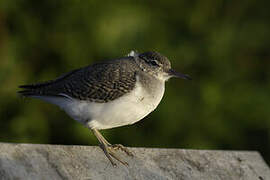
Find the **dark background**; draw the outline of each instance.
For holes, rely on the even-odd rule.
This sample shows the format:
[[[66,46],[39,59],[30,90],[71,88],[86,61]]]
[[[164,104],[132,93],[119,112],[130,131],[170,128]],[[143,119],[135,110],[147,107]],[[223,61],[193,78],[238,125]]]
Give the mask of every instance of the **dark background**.
[[[192,75],[193,81],[188,81],[173,79],[167,83],[165,96],[156,110],[143,120],[134,125],[103,131],[103,133],[111,143],[120,143],[127,146],[146,147],[240,150],[256,150],[261,152],[266,161],[270,163],[270,52],[270,18],[269,14],[270,1],[241,0],[237,1],[229,0],[135,1],[110,1],[90,0],[86,1],[72,0],[24,0],[0,0],[0,142],[97,145],[97,141],[90,131],[69,117],[57,107],[40,101],[20,98],[16,93],[18,85],[38,82],[52,79],[70,70],[104,60],[116,58],[126,55],[131,50],[143,51],[155,50],[167,56],[171,61],[175,70]]]

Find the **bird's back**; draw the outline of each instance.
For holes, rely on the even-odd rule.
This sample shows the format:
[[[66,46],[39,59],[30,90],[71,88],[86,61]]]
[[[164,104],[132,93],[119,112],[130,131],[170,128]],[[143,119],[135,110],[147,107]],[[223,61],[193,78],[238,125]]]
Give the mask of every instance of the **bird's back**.
[[[74,98],[80,100],[85,100],[93,102],[106,102],[111,101],[117,98],[122,96],[126,93],[130,92],[135,86],[136,80],[136,74],[137,66],[131,56],[119,59],[100,63],[74,70],[66,74],[65,74],[54,80],[30,85],[23,85],[19,87],[25,89],[19,92],[21,95],[26,96],[35,97],[39,96],[68,97]]]

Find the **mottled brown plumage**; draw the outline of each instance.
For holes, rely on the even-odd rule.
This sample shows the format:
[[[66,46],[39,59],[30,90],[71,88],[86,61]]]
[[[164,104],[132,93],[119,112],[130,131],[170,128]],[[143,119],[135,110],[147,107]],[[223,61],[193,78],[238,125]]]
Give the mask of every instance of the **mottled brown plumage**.
[[[65,94],[73,98],[81,100],[85,100],[93,102],[106,102],[111,101],[131,91],[135,87],[136,77],[136,71],[139,70],[137,66],[134,61],[130,61],[130,57],[126,57],[120,59],[96,64],[75,70],[63,75],[56,79],[51,81],[30,85],[24,85],[19,87],[27,90],[20,91],[19,93],[25,96],[63,96]]]

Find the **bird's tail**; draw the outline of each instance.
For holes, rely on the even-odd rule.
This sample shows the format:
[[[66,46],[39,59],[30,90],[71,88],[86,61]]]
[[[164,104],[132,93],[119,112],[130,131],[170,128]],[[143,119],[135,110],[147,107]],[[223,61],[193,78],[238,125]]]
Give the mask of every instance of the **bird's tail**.
[[[59,96],[59,89],[56,90],[54,87],[56,86],[58,82],[64,81],[69,77],[81,69],[76,69],[72,71],[62,75],[54,80],[43,82],[34,84],[26,85],[22,85],[18,87],[23,89],[23,90],[16,92],[22,96],[28,97],[33,96]],[[60,86],[56,87],[59,88],[59,87]]]
[[[22,96],[27,97],[35,96],[37,95],[41,95],[42,93],[41,88],[37,85],[34,84],[30,85],[22,85],[18,87],[24,89],[17,92],[17,93]]]

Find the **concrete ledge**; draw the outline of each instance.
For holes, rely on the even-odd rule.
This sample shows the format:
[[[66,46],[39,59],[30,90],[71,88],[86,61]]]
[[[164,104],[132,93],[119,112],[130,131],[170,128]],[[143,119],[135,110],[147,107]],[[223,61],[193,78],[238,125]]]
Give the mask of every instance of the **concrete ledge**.
[[[119,151],[121,158],[129,163],[129,168],[120,164],[116,167],[112,166],[99,147],[83,146],[42,145],[26,144],[18,144],[0,143],[0,179],[79,179],[91,179],[95,180],[102,179],[154,179],[205,180],[265,180],[270,179],[270,170],[261,157],[259,153],[255,152],[219,151],[185,150],[175,149],[160,149],[138,148],[131,148],[136,157],[131,158]]]

